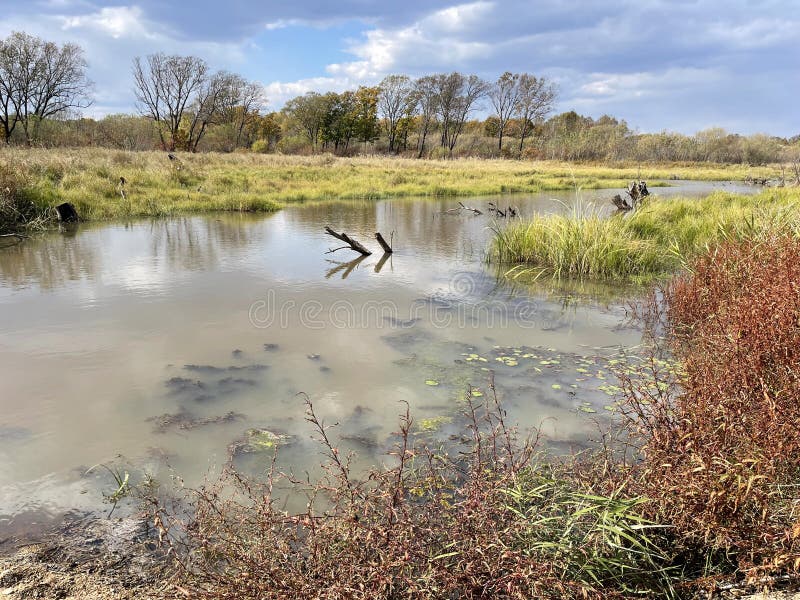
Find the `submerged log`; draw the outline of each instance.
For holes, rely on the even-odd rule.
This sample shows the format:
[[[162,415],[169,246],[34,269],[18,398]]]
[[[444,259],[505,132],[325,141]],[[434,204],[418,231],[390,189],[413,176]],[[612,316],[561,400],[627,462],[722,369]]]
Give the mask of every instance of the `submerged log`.
[[[385,254],[390,254],[394,252],[390,244],[386,242],[386,241],[383,237],[380,232],[375,233],[375,238],[381,246]]]
[[[325,228],[326,233],[348,245],[328,251],[331,253],[341,249],[345,249],[349,248],[365,256],[373,254],[361,244],[343,232],[338,234],[327,225]]]
[[[476,208],[466,206],[461,202],[459,202],[459,204],[460,208],[464,210],[473,212],[475,215],[479,215],[483,214],[482,211]]]
[[[65,222],[77,222],[79,218],[77,211],[71,203],[63,203],[55,207],[56,212],[60,221]]]

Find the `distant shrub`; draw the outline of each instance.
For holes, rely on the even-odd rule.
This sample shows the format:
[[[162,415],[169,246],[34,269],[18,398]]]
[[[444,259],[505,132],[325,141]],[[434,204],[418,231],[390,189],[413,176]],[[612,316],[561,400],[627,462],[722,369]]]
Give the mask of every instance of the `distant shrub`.
[[[251,146],[251,151],[255,153],[267,153],[270,149],[268,141],[263,139],[257,139]]]

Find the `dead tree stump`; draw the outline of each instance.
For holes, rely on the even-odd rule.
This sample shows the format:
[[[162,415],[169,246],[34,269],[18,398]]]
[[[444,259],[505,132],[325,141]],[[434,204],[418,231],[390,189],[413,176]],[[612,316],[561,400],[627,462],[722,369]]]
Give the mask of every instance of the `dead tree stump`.
[[[77,211],[71,203],[63,203],[55,207],[56,212],[58,216],[59,221],[64,222],[75,222],[79,221],[79,217]]]
[[[394,252],[390,244],[386,242],[386,241],[383,237],[380,232],[375,233],[375,238],[381,246],[385,254],[390,254]]]

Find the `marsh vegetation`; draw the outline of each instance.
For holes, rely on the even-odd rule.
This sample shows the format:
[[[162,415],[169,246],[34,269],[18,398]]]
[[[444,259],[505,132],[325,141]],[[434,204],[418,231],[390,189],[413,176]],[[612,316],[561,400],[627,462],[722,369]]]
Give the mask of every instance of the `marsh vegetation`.
[[[668,185],[670,180],[741,181],[749,176],[770,179],[780,174],[776,168],[735,165],[670,164],[643,166],[622,163],[616,166],[551,162],[466,159],[453,161],[432,161],[377,157],[367,158],[339,158],[331,155],[304,157],[246,154],[177,154],[174,161],[159,152],[129,152],[94,149],[59,150],[0,148],[1,211],[0,226],[7,229],[55,216],[50,209],[61,202],[72,202],[83,220],[94,221],[150,216],[170,216],[210,211],[271,212],[290,204],[331,200],[365,199],[372,200],[399,197],[479,196],[584,189],[622,188],[635,177],[649,179],[651,186]]]

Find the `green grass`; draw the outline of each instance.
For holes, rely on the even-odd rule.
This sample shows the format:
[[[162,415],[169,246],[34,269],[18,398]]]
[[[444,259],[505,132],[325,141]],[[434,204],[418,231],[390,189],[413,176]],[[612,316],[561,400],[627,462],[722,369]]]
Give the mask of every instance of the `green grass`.
[[[274,211],[289,203],[347,199],[378,199],[392,197],[493,195],[507,193],[533,193],[550,190],[620,188],[637,176],[648,180],[652,186],[665,185],[667,180],[677,178],[711,180],[743,179],[746,175],[771,176],[774,169],[739,166],[681,165],[647,166],[641,169],[634,165],[605,166],[556,162],[467,159],[440,161],[379,157],[369,158],[338,158],[327,154],[309,157],[249,154],[179,154],[179,161],[171,162],[162,152],[127,152],[93,148],[71,149],[42,149],[0,148],[0,169],[12,170],[22,182],[27,197],[32,198],[41,214],[59,202],[72,202],[84,220],[102,220],[215,211]],[[126,178],[125,199],[121,197],[118,186],[120,176]]]
[[[643,280],[675,272],[698,254],[724,239],[741,239],[775,227],[788,227],[796,229],[800,220],[800,189],[796,188],[769,189],[751,197],[718,191],[702,199],[653,199],[640,209],[631,214],[608,217],[579,205],[566,215],[541,215],[529,221],[496,228],[491,258],[503,264],[518,263],[509,273],[516,276],[584,277],[589,278]]]

